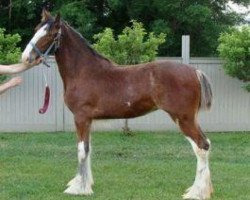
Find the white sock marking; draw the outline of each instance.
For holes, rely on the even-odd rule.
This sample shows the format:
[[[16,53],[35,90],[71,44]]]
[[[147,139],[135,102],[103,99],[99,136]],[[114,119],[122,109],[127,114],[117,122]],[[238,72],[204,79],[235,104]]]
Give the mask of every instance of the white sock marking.
[[[91,169],[90,157],[91,147],[88,154],[85,153],[84,142],[79,142],[78,145],[78,154],[79,168],[79,172],[76,176],[76,177],[71,180],[68,184],[68,188],[63,192],[70,194],[79,195],[83,194],[84,195],[89,195],[93,193],[92,188],[93,183],[93,179]]]
[[[84,159],[85,159],[86,155],[85,151],[84,142],[82,141],[83,142],[79,142],[78,145],[78,160],[80,164]]]
[[[197,158],[197,167],[195,180],[193,185],[188,189],[186,194],[184,195],[184,199],[205,199],[210,198],[210,196],[213,190],[211,182],[208,157],[209,159],[209,151],[203,150],[205,149],[200,149],[197,145],[191,138],[187,137],[188,140],[191,144]],[[208,141],[210,145],[210,141],[208,139]]]

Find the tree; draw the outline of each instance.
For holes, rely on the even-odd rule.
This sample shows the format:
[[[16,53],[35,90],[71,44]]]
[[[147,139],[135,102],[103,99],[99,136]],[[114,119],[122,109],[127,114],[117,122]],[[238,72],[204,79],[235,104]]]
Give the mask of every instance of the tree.
[[[132,19],[142,22],[148,32],[160,33],[164,33],[168,35],[168,42],[163,44],[159,49],[159,55],[177,56],[181,56],[181,35],[186,34],[190,35],[192,43],[191,52],[191,56],[209,56],[218,54],[216,50],[218,44],[218,40],[220,33],[225,31],[231,26],[244,22],[244,16],[236,13],[227,9],[227,5],[230,0],[190,0],[188,1],[182,0],[93,0],[6,0],[0,2],[0,27],[5,27],[8,33],[19,33],[22,38],[21,46],[24,48],[33,33],[34,25],[40,21],[40,14],[43,7],[46,7],[54,13],[61,12],[64,19],[66,20],[89,40],[93,42],[93,35],[101,31],[106,27],[111,27],[115,36],[119,34],[126,25],[127,27]],[[231,0],[235,3],[246,6],[250,4],[250,0]]]
[[[24,48],[32,36],[34,32],[34,25],[38,23],[40,20],[40,14],[43,7],[48,1],[42,0],[7,0],[5,1],[0,1],[0,27],[4,27],[5,28],[7,33],[13,34],[17,33],[21,36],[22,40],[21,45]]]
[[[5,30],[0,28],[0,63],[3,64],[9,64],[16,63],[20,57],[21,53],[21,49],[17,47],[18,41],[19,43],[21,39],[19,35],[17,34],[12,35],[8,34],[4,34]],[[7,77],[6,75],[0,75],[0,83],[4,81]]]
[[[158,49],[159,45],[164,44],[166,35],[162,33],[156,35],[152,32],[148,34],[141,23],[132,20],[132,27],[125,27],[122,33],[115,37],[111,28],[107,28],[102,32],[93,36],[96,41],[97,42],[93,45],[96,50],[118,64],[123,65],[130,65],[142,63],[147,62],[154,60],[157,54]],[[129,134],[130,132],[128,125],[128,120],[125,120],[125,125],[123,129],[125,133]]]
[[[94,32],[95,27],[96,17],[92,12],[88,10],[86,4],[83,2],[85,1],[76,1],[71,3],[69,3],[60,7],[60,10],[61,14],[66,21],[70,22],[71,26],[76,27],[76,29],[84,35],[87,39],[91,39],[96,32]]]
[[[217,38],[218,39],[220,32],[227,30],[227,28],[243,21],[243,17],[232,11],[225,12],[229,0],[220,0],[216,1],[208,0],[191,0],[187,1],[183,0],[122,0],[124,1],[116,0],[109,0],[110,17],[117,21],[110,27],[116,27],[120,24],[124,24],[127,23],[127,19],[134,19],[140,21],[145,25],[147,30],[157,33],[162,32],[168,34],[168,42],[161,46],[160,51],[160,55],[181,56],[181,35],[190,35],[192,43],[191,54],[193,56],[206,56],[215,55],[218,44]],[[250,4],[249,0],[235,0],[236,3],[246,5]]]
[[[245,82],[245,87],[250,93],[250,28],[249,26],[245,26],[240,28],[235,28],[233,29],[229,32],[222,33],[219,39],[220,44],[219,44],[218,48],[219,54],[225,61],[224,68],[227,74],[228,74],[233,77],[235,77]]]

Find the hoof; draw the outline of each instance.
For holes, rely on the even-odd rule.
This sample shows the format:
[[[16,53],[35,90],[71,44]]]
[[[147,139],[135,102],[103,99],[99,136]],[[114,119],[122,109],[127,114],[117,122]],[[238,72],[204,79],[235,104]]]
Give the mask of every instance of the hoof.
[[[81,180],[79,179],[81,179],[80,175],[77,175],[67,183],[67,187],[68,187],[72,185],[80,182]]]
[[[64,193],[72,195],[89,195],[93,194],[93,192],[91,188],[91,186],[79,187],[74,187],[74,185],[72,185],[68,187],[64,192]]]
[[[72,186],[70,185],[76,184],[80,182],[81,182],[81,176],[79,175],[77,175],[67,183],[67,187]],[[94,184],[93,178],[91,176],[89,182],[92,187]]]
[[[181,196],[184,198],[182,199],[188,199],[199,200],[203,200],[210,199],[211,197],[211,193],[212,195],[213,191],[211,184],[208,188],[202,188],[198,186],[194,185],[193,186],[187,189],[185,194]]]
[[[64,193],[74,195],[89,195],[93,194],[92,187],[91,188],[91,183],[89,182],[85,182],[80,178],[82,177],[78,175],[70,181],[67,185],[68,187],[64,192]]]

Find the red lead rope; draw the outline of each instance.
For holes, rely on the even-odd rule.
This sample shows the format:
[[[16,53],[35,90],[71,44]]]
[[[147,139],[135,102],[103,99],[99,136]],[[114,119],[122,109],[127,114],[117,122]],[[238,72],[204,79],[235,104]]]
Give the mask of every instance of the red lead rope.
[[[49,105],[50,95],[50,89],[47,83],[47,80],[44,69],[43,70],[43,75],[45,83],[45,87],[44,102],[43,107],[39,109],[39,113],[41,114],[44,114],[47,110]]]
[[[46,83],[45,91],[44,102],[43,107],[39,109],[39,112],[40,114],[44,114],[47,110],[49,105],[50,95],[50,90],[48,85]]]

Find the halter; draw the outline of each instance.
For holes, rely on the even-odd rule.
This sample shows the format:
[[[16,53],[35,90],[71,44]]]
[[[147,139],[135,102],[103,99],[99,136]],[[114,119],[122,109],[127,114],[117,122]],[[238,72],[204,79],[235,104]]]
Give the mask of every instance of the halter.
[[[60,28],[56,36],[51,44],[45,52],[46,53],[42,53],[38,47],[32,42],[30,42],[30,46],[31,45],[33,49],[38,55],[39,56],[43,58],[42,61],[42,62],[45,66],[50,67],[50,66],[47,62],[47,60],[48,56],[54,46],[54,51],[55,51],[59,48],[60,44],[61,32],[61,28]],[[30,57],[31,59],[31,56]],[[31,63],[31,60],[30,61]]]

